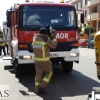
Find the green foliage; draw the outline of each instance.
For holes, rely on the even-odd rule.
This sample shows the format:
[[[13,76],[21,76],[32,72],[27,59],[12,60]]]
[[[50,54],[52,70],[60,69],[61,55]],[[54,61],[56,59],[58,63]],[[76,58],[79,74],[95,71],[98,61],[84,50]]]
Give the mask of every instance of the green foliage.
[[[85,32],[88,36],[89,34],[89,28],[91,30],[90,34],[94,32],[94,30],[93,26],[89,25],[88,25],[84,27],[84,34]]]
[[[4,35],[3,34],[3,31],[1,29],[0,31],[0,36]]]
[[[81,29],[83,28],[79,27],[78,28],[79,33],[83,30]]]
[[[99,26],[99,30],[100,32],[100,28]]]

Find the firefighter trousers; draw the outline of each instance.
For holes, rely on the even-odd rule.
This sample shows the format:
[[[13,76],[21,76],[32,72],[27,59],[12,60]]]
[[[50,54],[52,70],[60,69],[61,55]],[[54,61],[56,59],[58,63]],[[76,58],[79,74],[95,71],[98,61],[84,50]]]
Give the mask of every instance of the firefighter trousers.
[[[5,49],[5,46],[0,46],[0,57],[2,54],[2,49],[5,57],[6,54]]]
[[[39,86],[44,87],[42,88],[46,88],[51,79],[51,78],[53,74],[52,65],[51,61],[48,61],[44,62],[35,62],[36,75],[35,80],[35,92],[38,93],[39,91]]]

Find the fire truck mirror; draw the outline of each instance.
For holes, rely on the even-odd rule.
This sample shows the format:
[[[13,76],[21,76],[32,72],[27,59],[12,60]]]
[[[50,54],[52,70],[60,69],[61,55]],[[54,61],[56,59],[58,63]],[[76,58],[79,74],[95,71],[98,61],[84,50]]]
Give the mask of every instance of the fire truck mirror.
[[[7,27],[10,27],[11,25],[10,14],[11,16],[11,11],[6,11],[7,21]]]
[[[82,17],[80,19],[82,24],[83,23],[84,25],[84,13],[82,13],[80,17]]]
[[[76,13],[76,19],[78,22],[78,15]]]

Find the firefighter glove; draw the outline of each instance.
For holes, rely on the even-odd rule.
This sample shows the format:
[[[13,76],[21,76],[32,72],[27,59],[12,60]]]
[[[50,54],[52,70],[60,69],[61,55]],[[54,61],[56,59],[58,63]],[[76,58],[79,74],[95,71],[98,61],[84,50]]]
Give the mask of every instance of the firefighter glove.
[[[48,41],[48,37],[46,36],[41,36],[41,37],[46,43]]]

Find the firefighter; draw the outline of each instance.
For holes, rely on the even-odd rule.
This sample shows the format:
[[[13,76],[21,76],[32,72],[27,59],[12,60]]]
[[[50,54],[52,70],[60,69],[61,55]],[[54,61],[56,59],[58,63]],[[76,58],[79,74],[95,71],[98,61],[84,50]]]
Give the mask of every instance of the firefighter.
[[[5,57],[6,54],[5,49],[5,44],[2,38],[0,38],[0,58],[2,54],[2,49]]]
[[[33,40],[32,46],[33,48],[34,55],[35,67],[36,71],[35,84],[35,91],[38,95],[40,93],[44,94],[48,93],[46,92],[46,88],[51,79],[52,75],[53,75],[52,64],[50,60],[50,55],[49,51],[50,53],[50,48],[55,49],[57,45],[57,41],[56,40],[55,35],[52,35],[56,33],[55,29],[54,32],[52,29],[52,33],[50,30],[50,27],[45,27],[47,28],[41,28],[39,31],[40,34],[39,34],[36,36],[35,37]],[[50,35],[50,33],[51,34],[51,38]]]

